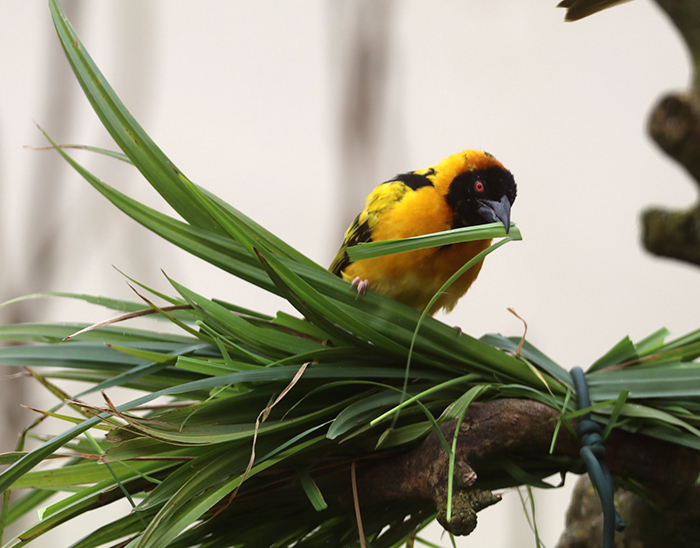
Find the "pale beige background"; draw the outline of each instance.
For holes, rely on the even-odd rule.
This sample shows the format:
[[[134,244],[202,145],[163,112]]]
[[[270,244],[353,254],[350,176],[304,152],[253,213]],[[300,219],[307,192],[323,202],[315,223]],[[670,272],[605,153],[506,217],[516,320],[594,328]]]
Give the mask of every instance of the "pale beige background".
[[[346,226],[371,187],[401,171],[425,167],[465,147],[490,150],[514,172],[520,188],[512,216],[525,237],[489,258],[477,283],[447,321],[476,336],[486,332],[521,333],[521,324],[505,310],[510,306],[529,321],[529,339],[565,367],[589,364],[627,333],[637,340],[664,325],[678,336],[700,325],[699,270],[649,256],[639,247],[639,211],[653,203],[683,208],[697,198],[684,173],[658,151],[644,134],[648,112],[664,91],[687,86],[687,55],[673,28],[652,1],[638,0],[576,24],[565,24],[555,1],[394,1],[373,9],[390,24],[379,29],[386,49],[385,86],[373,127],[372,153],[347,155],[341,129],[349,59],[358,15],[372,2],[263,1],[65,0],[64,4],[86,46],[131,111],[176,164],[193,180],[211,189],[322,264],[331,261]],[[22,144],[44,144],[32,121],[43,125],[58,141],[112,146],[72,77],[52,28],[46,0],[0,0],[3,28],[0,37],[0,301],[31,291],[63,290],[132,298],[132,294],[111,264],[146,283],[168,291],[160,269],[198,291],[272,313],[280,302],[167,245],[116,211],[52,153],[24,150]],[[503,503],[480,514],[478,531],[457,546],[511,548],[534,545],[516,493],[509,493]],[[0,321],[21,318],[64,320],[103,319],[107,312],[57,300],[1,312]],[[105,180],[154,205],[160,201],[128,167],[80,154]],[[562,528],[567,491],[538,493],[538,522],[545,543],[553,547]],[[36,547],[65,547],[82,535],[63,527],[61,534],[35,542]],[[16,431],[3,431],[4,449],[14,446]],[[15,381],[1,380],[0,390],[17,393]],[[35,405],[47,401],[44,393],[25,395]],[[436,527],[431,532],[434,541],[449,546]],[[87,516],[82,523],[93,526],[99,517]],[[2,412],[19,413],[15,405]]]

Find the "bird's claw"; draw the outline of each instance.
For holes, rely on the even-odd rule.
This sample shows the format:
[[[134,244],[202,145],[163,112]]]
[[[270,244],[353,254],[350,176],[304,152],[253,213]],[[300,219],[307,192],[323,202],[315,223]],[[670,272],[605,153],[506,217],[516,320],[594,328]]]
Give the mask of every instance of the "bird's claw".
[[[356,299],[361,295],[365,294],[369,286],[369,280],[363,280],[358,276],[351,281],[351,286],[357,288],[357,292]]]

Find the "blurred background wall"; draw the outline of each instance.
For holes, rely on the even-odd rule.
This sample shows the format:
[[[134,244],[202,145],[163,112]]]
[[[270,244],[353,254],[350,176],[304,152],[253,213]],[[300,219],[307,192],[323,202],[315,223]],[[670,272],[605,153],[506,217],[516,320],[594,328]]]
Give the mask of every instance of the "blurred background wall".
[[[130,110],[175,163],[195,182],[212,190],[322,264],[330,262],[346,228],[372,187],[400,172],[428,166],[463,148],[482,148],[494,154],[514,173],[520,190],[512,215],[525,237],[488,258],[479,280],[446,321],[477,337],[489,331],[520,335],[523,327],[505,308],[512,307],[529,322],[529,340],[565,367],[588,365],[626,334],[637,340],[664,325],[678,336],[699,326],[698,271],[679,263],[654,258],[640,249],[639,212],[650,204],[683,207],[697,198],[687,176],[656,149],[645,134],[647,114],[662,92],[687,85],[688,57],[669,22],[652,1],[638,0],[574,24],[565,24],[555,1],[359,0],[351,2],[211,0],[197,3],[180,0],[63,0],[62,4],[87,48]],[[273,313],[285,304],[167,245],[112,208],[53,153],[29,150],[22,146],[46,144],[33,122],[40,124],[59,142],[114,147],[75,82],[53,30],[46,0],[0,0],[4,25],[0,39],[0,301],[36,291],[71,291],[133,299],[124,279],[111,264],[150,286],[169,291],[161,271],[205,294]],[[480,528],[457,545],[505,548],[534,545],[517,493],[508,493],[503,502],[479,515]],[[46,406],[46,395],[24,379],[0,377],[0,451],[14,448],[19,430],[31,417],[18,403]],[[104,319],[110,313],[64,300],[38,300],[0,310],[0,322]],[[161,203],[132,168],[86,154],[76,154],[89,168],[122,190],[154,206]],[[552,547],[562,529],[568,490],[537,492],[538,521],[544,542]],[[76,536],[64,526],[63,536],[37,540],[34,546],[68,546]],[[437,527],[431,529],[432,541],[448,546]]]

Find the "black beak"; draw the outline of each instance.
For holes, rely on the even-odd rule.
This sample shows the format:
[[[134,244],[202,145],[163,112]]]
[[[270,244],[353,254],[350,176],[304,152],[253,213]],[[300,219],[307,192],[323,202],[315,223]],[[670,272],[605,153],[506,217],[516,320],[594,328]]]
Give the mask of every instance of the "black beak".
[[[501,201],[483,200],[477,200],[478,206],[477,213],[483,218],[489,222],[500,222],[504,225],[506,233],[508,233],[510,228],[510,220],[511,204],[506,195],[499,200]]]

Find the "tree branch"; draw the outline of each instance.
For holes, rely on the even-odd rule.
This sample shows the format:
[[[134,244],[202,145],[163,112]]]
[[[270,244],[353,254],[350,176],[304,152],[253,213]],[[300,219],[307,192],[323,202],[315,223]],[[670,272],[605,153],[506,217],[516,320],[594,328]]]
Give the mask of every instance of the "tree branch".
[[[689,49],[693,62],[694,75],[692,88],[686,93],[671,94],[661,100],[652,113],[649,124],[649,133],[661,149],[685,167],[698,184],[700,184],[700,4],[695,0],[656,0],[678,29]],[[688,211],[672,211],[656,208],[645,211],[642,218],[644,246],[652,253],[700,265],[700,203]]]
[[[517,484],[513,478],[505,479],[498,459],[548,455],[559,412],[532,400],[504,399],[489,402],[473,403],[465,416],[458,436],[456,448],[452,519],[448,522],[445,513],[449,459],[437,435],[433,433],[419,446],[408,453],[374,463],[365,469],[358,479],[359,497],[364,505],[394,500],[430,499],[438,511],[438,519],[447,530],[459,535],[469,534],[476,527],[476,513],[501,499],[485,490]],[[683,530],[685,536],[693,535],[700,526],[700,489],[695,482],[700,472],[700,452],[687,448],[614,429],[606,442],[606,463],[612,473],[639,487],[653,500],[657,511],[665,516],[674,514],[674,524]],[[579,442],[568,429],[561,427],[553,454],[570,458],[542,474],[571,469],[579,455]],[[454,421],[442,426],[443,433],[448,440],[452,439],[456,425]]]

